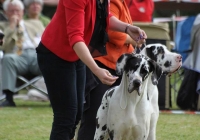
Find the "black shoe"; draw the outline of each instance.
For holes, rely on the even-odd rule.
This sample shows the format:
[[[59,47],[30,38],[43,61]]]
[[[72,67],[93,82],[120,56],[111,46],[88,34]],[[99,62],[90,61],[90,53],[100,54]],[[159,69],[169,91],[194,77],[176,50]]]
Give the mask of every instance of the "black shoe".
[[[7,100],[4,101],[0,103],[0,107],[16,107],[15,103],[13,101],[11,102]]]

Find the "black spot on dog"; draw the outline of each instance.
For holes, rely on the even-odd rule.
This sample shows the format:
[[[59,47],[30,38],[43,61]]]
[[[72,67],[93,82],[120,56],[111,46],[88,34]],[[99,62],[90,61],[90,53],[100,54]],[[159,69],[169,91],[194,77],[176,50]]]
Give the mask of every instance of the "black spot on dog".
[[[101,135],[100,138],[100,140],[104,140],[104,136]]]
[[[143,80],[143,81],[147,78],[148,72],[148,70],[146,69],[144,64],[143,63],[140,70],[140,74]]]
[[[105,131],[107,129],[107,125],[106,124],[102,127],[102,131]]]
[[[164,59],[164,53],[161,58]]]
[[[115,87],[111,87],[113,88],[109,89],[107,96],[108,97],[110,97],[111,98],[113,94],[114,90],[115,92]]]
[[[157,54],[155,54],[153,53],[156,47],[157,46],[151,46],[150,48],[146,48],[146,53],[149,58],[157,62]]]
[[[171,65],[171,61],[166,61],[164,65],[166,67],[170,67]]]
[[[135,58],[131,58],[128,60],[126,65],[125,68],[126,73],[129,71],[134,70],[132,71],[136,71],[140,65],[140,64],[142,60],[142,58],[137,58],[133,57]]]
[[[106,94],[105,97],[106,101],[109,96],[111,98],[114,91],[115,91],[115,87],[117,86],[113,87],[107,90],[105,94]]]
[[[96,125],[97,129],[98,129],[100,125],[99,126],[98,119],[100,118],[96,118]]]
[[[119,56],[118,63],[121,63],[125,56],[123,54],[120,58]]]
[[[106,103],[106,107],[108,107],[108,103]]]
[[[162,46],[160,46],[158,47],[157,48],[159,54],[164,54],[165,52],[163,47]]]
[[[114,138],[114,130],[110,131],[108,128],[108,132],[111,140],[115,139]]]
[[[104,110],[105,108],[103,105],[102,109]]]
[[[109,91],[108,96],[109,97],[111,98],[113,93],[115,90],[116,89],[111,89],[113,90]]]

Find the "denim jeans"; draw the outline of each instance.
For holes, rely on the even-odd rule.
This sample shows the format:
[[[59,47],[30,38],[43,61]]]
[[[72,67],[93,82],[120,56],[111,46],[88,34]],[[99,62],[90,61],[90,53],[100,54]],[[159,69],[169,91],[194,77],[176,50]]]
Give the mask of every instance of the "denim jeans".
[[[46,84],[47,89],[51,105],[52,105],[53,113],[54,116],[50,138],[50,140],[71,140],[74,136],[76,126],[80,120],[82,115],[85,86],[85,66],[82,61],[79,60],[75,62],[68,62],[60,58],[48,50],[41,44],[37,48],[38,63]]]

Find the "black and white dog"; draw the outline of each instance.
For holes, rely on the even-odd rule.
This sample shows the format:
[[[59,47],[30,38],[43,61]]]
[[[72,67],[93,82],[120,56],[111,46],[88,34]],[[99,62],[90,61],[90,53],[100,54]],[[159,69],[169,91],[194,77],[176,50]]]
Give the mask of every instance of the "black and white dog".
[[[154,44],[150,44],[144,47],[142,51],[139,53],[148,56],[149,58],[153,60],[162,67],[162,69],[164,73],[165,74],[170,76],[170,75],[178,70],[182,65],[182,56],[179,54],[172,52],[169,51],[165,45],[158,43]]]
[[[142,56],[135,54],[131,56],[127,54],[120,57],[117,64],[116,72],[120,75],[123,71],[123,76],[122,81],[120,85],[109,90],[105,94],[102,100],[102,103],[98,111],[97,116],[97,126],[95,134],[94,140],[103,140],[106,138],[110,137],[111,140],[156,140],[156,126],[159,115],[158,98],[158,93],[157,84],[158,80],[162,73],[160,68],[161,68],[164,73],[170,75],[181,67],[182,63],[182,59],[181,55],[174,53],[170,52],[164,45],[160,44],[149,44],[141,51]],[[147,59],[142,55],[148,56],[151,60]],[[153,59],[156,63],[152,62]],[[158,65],[161,67],[156,66]]]
[[[162,71],[160,66],[158,66],[155,62],[143,55],[139,54],[124,54],[118,59],[116,71],[118,75],[123,73],[122,80],[119,86],[117,86],[109,90],[105,93],[103,98],[102,103],[97,113],[97,126],[95,134],[94,140],[103,140],[109,136],[111,140],[132,140],[137,139],[137,140],[141,139],[143,140],[148,138],[150,131],[154,131],[152,125],[152,121],[157,119],[157,115],[154,115],[154,112],[159,113],[158,107],[154,109],[152,102],[156,102],[157,98],[152,95],[148,94],[147,88],[149,81],[156,85],[160,76],[162,75]]]

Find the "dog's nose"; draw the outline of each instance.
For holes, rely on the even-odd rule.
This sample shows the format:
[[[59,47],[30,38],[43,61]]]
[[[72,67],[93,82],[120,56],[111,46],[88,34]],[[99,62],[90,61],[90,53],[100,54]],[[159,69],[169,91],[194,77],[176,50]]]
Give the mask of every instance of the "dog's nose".
[[[137,79],[137,81],[136,79],[133,83],[134,87],[139,87],[141,85],[141,81]]]
[[[182,56],[181,55],[177,55],[176,60],[179,62],[183,61],[182,60]]]

